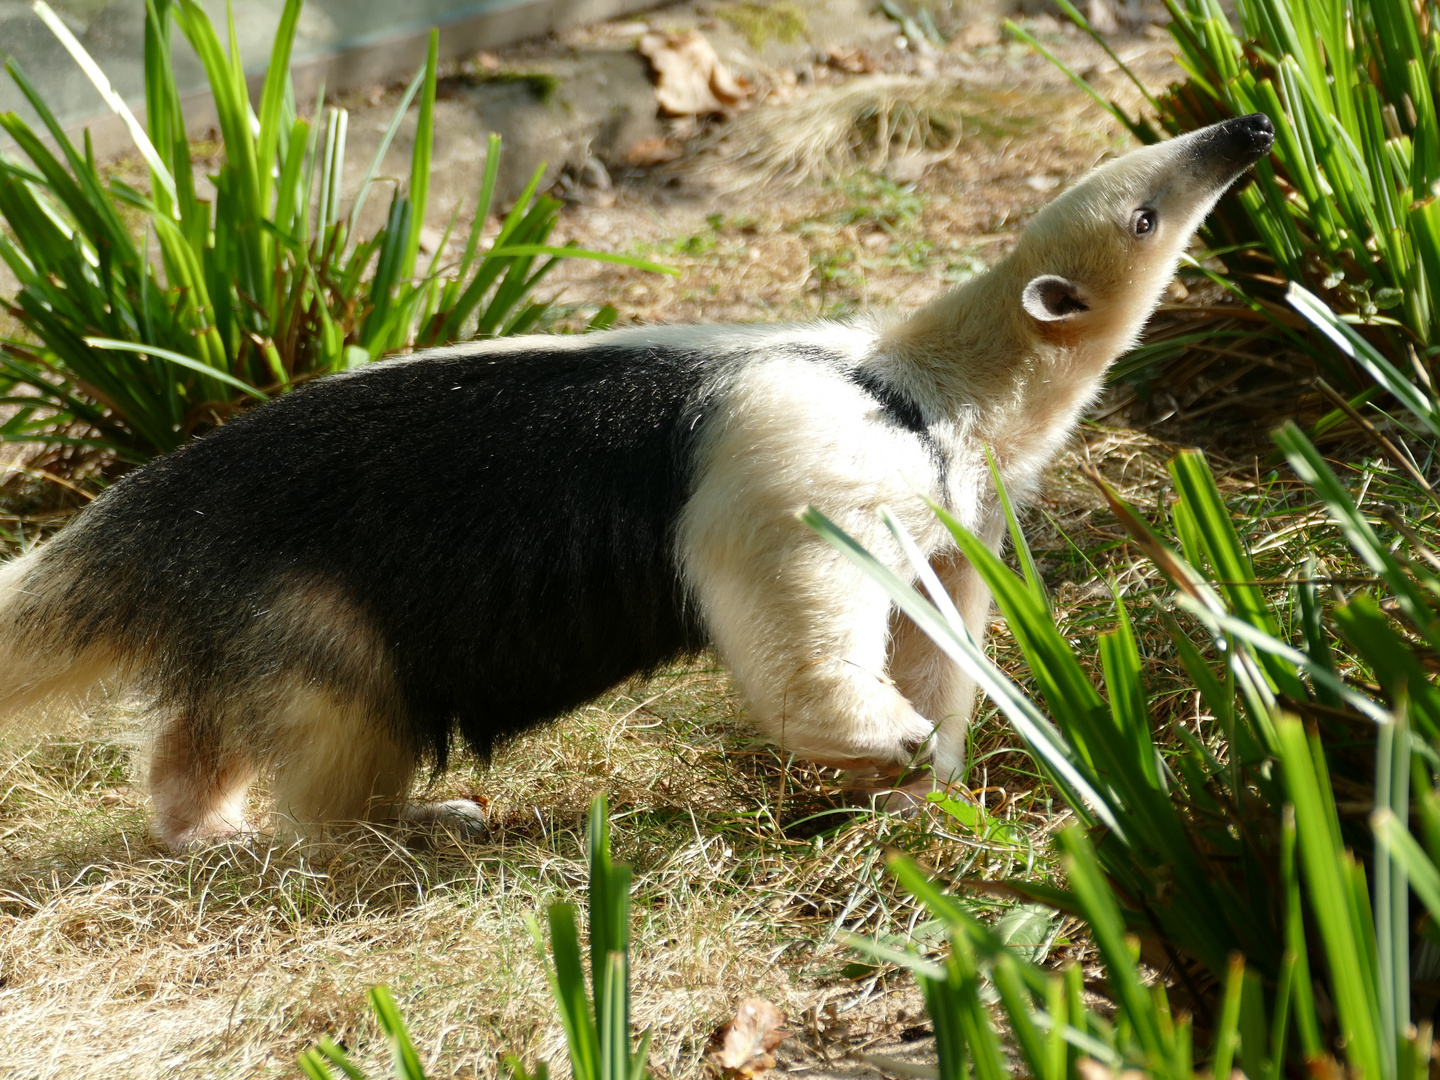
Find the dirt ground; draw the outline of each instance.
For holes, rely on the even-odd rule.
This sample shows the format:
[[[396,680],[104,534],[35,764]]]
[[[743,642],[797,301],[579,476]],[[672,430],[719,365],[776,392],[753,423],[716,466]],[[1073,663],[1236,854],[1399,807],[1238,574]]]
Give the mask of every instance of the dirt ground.
[[[498,1051],[546,1058],[564,1076],[563,1046],[524,917],[555,901],[581,902],[584,809],[595,792],[610,792],[618,857],[635,863],[635,1023],[655,1029],[651,1066],[661,1078],[706,1075],[706,1039],[746,995],[769,998],[790,1014],[779,1068],[812,1076],[877,1075],[865,1055],[934,1060],[920,997],[907,977],[858,962],[845,935],[931,938],[921,915],[883,876],[883,847],[907,849],[944,873],[995,876],[1043,864],[1045,836],[1064,819],[1014,754],[977,767],[974,785],[1023,828],[1023,843],[980,838],[931,813],[905,819],[846,808],[833,775],[791,765],[752,739],[722,669],[702,661],[617,692],[500,752],[490,765],[466,760],[431,784],[430,797],[477,797],[491,814],[482,835],[395,831],[302,850],[235,850],[172,858],[151,839],[135,765],[140,738],[130,704],[100,701],[88,716],[57,715],[9,739],[0,775],[0,1074],[17,1078],[126,1076],[265,1077],[294,1075],[294,1054],[329,1034],[380,1075],[389,1065],[363,996],[377,982],[393,988],[431,1076],[495,1076]],[[447,100],[461,110],[477,70],[552,71],[597,48],[628,56],[643,29],[696,29],[731,42],[720,53],[754,88],[746,109],[726,118],[643,128],[679,159],[643,168],[623,163],[633,145],[564,163],[560,191],[569,197],[556,238],[603,251],[640,253],[682,271],[674,278],[571,259],[548,279],[570,323],[613,303],[624,322],[773,321],[912,309],[1002,255],[1029,214],[1071,179],[1128,144],[1117,125],[1053,66],[982,19],[956,23],[951,46],[911,49],[887,20],[865,22],[862,38],[755,45],[713,5],[689,5],[471,62],[451,73]],[[1064,554],[1057,526],[1095,552],[1111,541],[1075,465],[1088,461],[1145,500],[1170,449],[1164,431],[1140,432],[1117,423],[1153,407],[1124,390],[1076,437],[1032,521],[1059,603],[1081,606],[1095,591],[1090,568]],[[831,176],[778,177],[806,148],[803,106],[870,78],[946,95],[954,139],[943,155],[912,146],[880,162],[876,144],[858,140],[855,163]],[[1139,96],[1100,49],[1041,15],[1027,24],[1076,69],[1131,108]],[[1139,21],[1110,42],[1150,87],[1178,78],[1163,31]],[[398,90],[382,87],[348,101],[357,134],[381,127]],[[1044,949],[1060,959],[1084,951],[1060,922],[1046,924]],[[457,177],[481,132],[449,128]],[[462,203],[463,185],[445,180],[431,224]],[[1009,737],[992,719],[979,738],[981,750],[1003,752]]]

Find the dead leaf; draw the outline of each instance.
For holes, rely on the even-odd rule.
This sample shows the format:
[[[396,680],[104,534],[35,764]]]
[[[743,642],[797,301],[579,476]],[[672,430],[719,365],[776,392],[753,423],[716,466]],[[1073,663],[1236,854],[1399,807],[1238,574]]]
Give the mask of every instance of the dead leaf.
[[[867,74],[880,70],[879,65],[863,49],[832,44],[826,50],[826,64],[833,69],[852,74]]]
[[[683,151],[677,142],[665,137],[653,137],[638,140],[626,150],[623,157],[626,164],[634,167],[643,168],[675,160],[682,156]]]
[[[981,47],[997,45],[1001,43],[1002,38],[999,29],[992,23],[980,21],[972,24],[964,29],[956,39],[965,50],[973,50]]]
[[[781,1028],[786,1018],[784,1013],[768,1001],[756,998],[748,998],[741,1001],[732,1020],[715,1031],[710,1044],[715,1050],[712,1058],[726,1076],[746,1080],[753,1080],[776,1066],[776,1062],[769,1052],[792,1033]]]
[[[749,86],[730,74],[704,35],[692,31],[678,34],[650,33],[642,37],[637,48],[650,64],[654,76],[656,97],[662,111],[670,115],[683,116],[723,112],[735,106],[749,94]]]

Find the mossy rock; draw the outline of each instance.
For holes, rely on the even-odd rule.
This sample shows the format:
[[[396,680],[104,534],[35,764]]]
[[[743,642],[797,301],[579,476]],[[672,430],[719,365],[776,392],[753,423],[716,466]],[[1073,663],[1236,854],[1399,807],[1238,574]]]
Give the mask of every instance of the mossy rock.
[[[717,17],[730,24],[736,32],[742,35],[753,50],[759,51],[770,42],[777,42],[784,45],[795,44],[807,34],[809,25],[805,12],[791,0],[776,0],[772,3],[760,3],[747,1],[720,9],[716,13]]]

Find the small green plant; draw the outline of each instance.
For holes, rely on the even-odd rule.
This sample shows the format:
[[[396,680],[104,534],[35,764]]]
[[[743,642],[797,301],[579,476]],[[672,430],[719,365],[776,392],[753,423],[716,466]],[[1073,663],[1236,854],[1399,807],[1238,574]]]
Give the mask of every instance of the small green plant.
[[[1106,966],[1115,1016],[1107,1020],[1084,1004],[1076,971],[1053,977],[1014,959],[909,863],[893,863],[897,877],[951,926],[952,952],[944,963],[894,956],[919,973],[936,1026],[943,1077],[1006,1075],[1003,1052],[977,992],[980,977],[993,980],[1025,1066],[1035,1077],[1073,1077],[1077,1055],[1155,1076],[1190,1076],[1202,1050],[1215,1077],[1227,1076],[1234,1058],[1250,1078],[1343,1069],[1368,1077],[1424,1076],[1430,1058],[1429,1027],[1411,1022],[1411,952],[1434,924],[1411,925],[1411,895],[1440,912],[1440,700],[1429,660],[1440,648],[1440,559],[1402,526],[1393,541],[1383,540],[1305,436],[1292,424],[1275,437],[1294,470],[1323,504],[1375,584],[1324,605],[1313,561],[1295,578],[1283,607],[1271,603],[1202,458],[1190,451],[1172,460],[1174,550],[1107,487],[1110,507],[1208,640],[1196,641],[1173,611],[1156,612],[1213,725],[1200,735],[1176,721],[1153,734],[1157,716],[1127,604],[1117,595],[1115,629],[1099,638],[1103,683],[1093,683],[1054,617],[1013,515],[1009,521],[1022,572],[1019,576],[940,508],[935,509],[995,596],[1054,723],[976,648],[928,565],[898,524],[890,525],[933,604],[812,510],[805,520],[884,585],[898,606],[977,679],[1008,718],[1079,822],[1059,839],[1069,889],[1017,879],[1003,888],[1085,919]],[[1143,985],[1139,961],[1165,973],[1170,987]],[[1364,800],[1371,829],[1347,806]],[[1209,1037],[1197,1042],[1181,1007]]]
[[[591,805],[587,838],[588,867],[589,981],[588,989],[575,908],[568,904],[554,904],[548,910],[551,962],[545,964],[551,992],[564,1029],[574,1080],[646,1080],[650,1033],[646,1031],[635,1045],[631,1028],[628,952],[631,868],[611,860],[607,799],[600,794]],[[395,1080],[426,1080],[402,1017],[387,989],[378,986],[370,992],[370,1002],[391,1045]],[[352,1080],[364,1080],[364,1075],[343,1049],[327,1038],[297,1059],[300,1068],[310,1080],[337,1080],[332,1065]],[[531,1070],[515,1055],[505,1055],[504,1066],[514,1080],[548,1080],[548,1063],[541,1061]],[[543,958],[545,953],[544,934],[537,920],[527,914],[526,923]]]
[[[906,38],[913,42],[925,42],[934,47],[943,48],[947,42],[945,37],[936,25],[933,15],[928,5],[924,3],[917,4],[915,13],[913,16],[894,0],[879,0],[878,7],[880,11],[894,22]]]
[[[388,989],[382,985],[371,989],[367,997],[391,1048],[394,1080],[427,1080],[417,1052],[400,1011]],[[364,1080],[365,1074],[350,1058],[343,1048],[325,1036],[316,1047],[300,1055],[296,1062],[302,1073],[311,1080],[339,1080],[331,1066],[339,1069],[342,1076],[354,1080]]]
[[[587,993],[575,908],[567,904],[554,904],[547,911],[553,965],[546,964],[551,990],[561,1017],[574,1080],[645,1080],[650,1038],[649,1030],[632,1046],[628,955],[631,867],[611,861],[607,799],[600,794],[591,806],[587,844],[589,861],[589,989]],[[546,1080],[549,1066],[541,1061],[532,1072],[515,1056],[506,1056],[505,1065],[516,1080]],[[525,917],[538,949],[544,952],[544,936],[537,920]]]
[[[29,165],[0,154],[0,212],[11,233],[0,232],[0,255],[21,283],[7,309],[25,333],[0,340],[0,401],[17,410],[0,427],[0,440],[93,448],[132,463],[166,452],[247,402],[285,391],[303,380],[402,350],[533,329],[549,305],[532,298],[535,288],[560,257],[579,256],[659,269],[638,259],[546,245],[561,204],[537,193],[542,173],[537,171],[486,251],[480,241],[499,176],[498,140],[492,137],[471,226],[455,254],[448,254],[454,219],[426,263],[420,256],[432,160],[438,37],[432,34],[427,62],[408,87],[348,210],[341,207],[348,115],[317,100],[313,121],[298,116],[288,67],[302,0],[286,0],[257,110],[252,108],[231,22],[229,52],[195,0],[145,0],[146,125],[142,128],[68,29],[42,1],[36,9],[128,127],[149,173],[148,193],[106,174],[89,147],[73,145],[15,58],[5,68],[37,113],[59,156],[15,113],[0,116],[0,127],[14,139]],[[205,197],[196,178],[172,63],[171,32],[177,24],[203,63],[218,113],[223,153]],[[362,215],[394,136],[417,94],[419,114],[407,185],[396,184],[382,227],[363,236]]]
[[[717,15],[745,37],[752,49],[759,50],[772,40],[782,44],[792,44],[800,40],[809,28],[804,11],[792,0],[768,0],[765,4],[746,1],[720,8]]]
[[[828,220],[837,225],[861,224],[874,225],[890,233],[911,229],[919,223],[924,203],[912,184],[899,184],[881,175],[858,171],[835,184],[843,194],[846,202],[845,208],[829,216]]]

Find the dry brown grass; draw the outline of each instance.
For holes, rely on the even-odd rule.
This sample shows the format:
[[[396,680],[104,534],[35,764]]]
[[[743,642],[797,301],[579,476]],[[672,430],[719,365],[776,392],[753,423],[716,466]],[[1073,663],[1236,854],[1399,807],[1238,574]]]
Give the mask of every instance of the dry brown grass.
[[[176,1069],[188,1076],[286,1075],[296,1053],[328,1033],[378,1069],[384,1054],[363,1003],[367,987],[385,982],[399,1000],[433,1075],[491,1075],[500,1050],[561,1060],[563,1049],[522,915],[555,901],[584,902],[581,832],[589,800],[608,790],[615,814],[616,854],[636,866],[634,983],[637,1024],[657,1029],[652,1063],[661,1076],[697,1076],[707,1035],[744,995],[764,995],[812,1025],[793,1055],[842,1054],[922,1021],[908,995],[884,997],[875,977],[857,984],[837,974],[850,955],[838,933],[875,933],[913,924],[915,914],[881,875],[881,847],[900,846],[951,872],[1001,873],[1025,856],[952,834],[931,818],[902,819],[847,808],[832,775],[787,766],[742,727],[724,673],[699,663],[624,689],[501,751],[489,768],[467,759],[434,783],[434,795],[480,797],[490,813],[483,836],[383,829],[302,849],[227,848],[179,858],[160,850],[147,832],[144,799],[128,782],[126,763],[137,721],[119,708],[6,752],[0,822],[5,858],[0,887],[0,1074],[17,1077],[145,1076]]]
[[[735,122],[719,128],[697,151],[711,156],[723,176],[722,183],[734,190],[761,186],[766,190],[847,175],[860,168],[882,173],[897,166],[918,176],[924,168],[950,157],[960,145],[968,126],[985,123],[974,118],[987,110],[960,86],[920,77],[879,75],[819,88],[790,102],[741,114]]]

